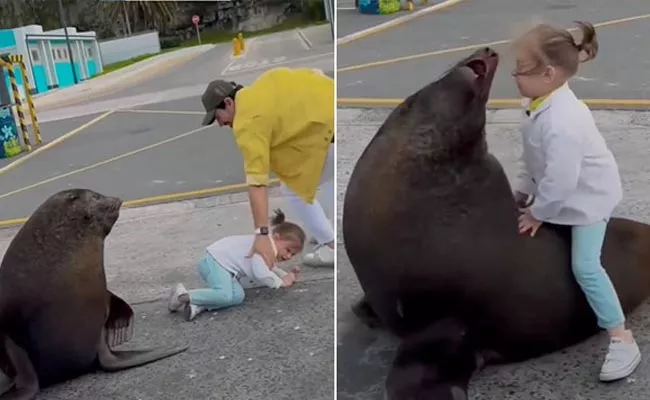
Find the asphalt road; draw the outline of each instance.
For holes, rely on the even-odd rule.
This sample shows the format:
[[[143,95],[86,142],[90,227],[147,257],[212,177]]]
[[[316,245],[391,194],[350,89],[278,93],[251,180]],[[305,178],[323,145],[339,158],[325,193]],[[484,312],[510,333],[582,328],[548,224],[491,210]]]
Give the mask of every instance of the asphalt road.
[[[132,305],[136,313],[134,339],[126,348],[190,344],[189,350],[173,357],[134,369],[113,373],[97,372],[45,389],[38,400],[77,400],[100,399],[129,400],[172,400],[181,399],[244,400],[257,399],[288,400],[303,399],[332,400],[334,396],[334,271],[330,268],[303,268],[299,282],[293,287],[276,291],[264,288],[248,290],[243,305],[200,315],[193,322],[187,322],[179,315],[167,313],[168,295],[177,282],[183,282],[189,289],[201,287],[195,265],[203,253],[205,246],[226,235],[247,233],[251,225],[249,207],[242,194],[125,210],[106,241],[105,266],[109,289]],[[0,229],[0,256],[4,252],[16,229]],[[283,208],[289,220],[296,220],[283,198],[272,198],[269,206]]]
[[[246,39],[247,50],[244,55],[236,59],[232,59],[232,47],[228,44],[221,45],[178,67],[162,73],[154,79],[146,81],[136,86],[98,97],[93,101],[101,101],[139,95],[143,93],[154,93],[170,89],[206,84],[210,81],[224,75],[231,77],[239,75],[258,74],[263,70],[274,66],[289,65],[307,65],[327,70],[333,70],[334,66],[333,44],[329,24],[303,29],[305,35],[313,47],[307,49],[303,40],[295,30]]]
[[[294,31],[248,40],[248,54],[233,60],[226,54],[220,53],[218,47],[178,68],[128,89],[108,94],[89,103],[43,112],[45,121],[40,124],[45,143],[91,120],[107,110],[115,108],[156,110],[161,112],[148,113],[116,112],[68,139],[0,176],[0,220],[26,217],[50,194],[58,190],[75,186],[81,186],[105,192],[109,190],[127,200],[236,184],[244,182],[241,156],[236,146],[230,130],[216,126],[201,129],[202,109],[200,95],[208,81],[222,76],[246,84],[250,83],[264,70],[276,65],[308,66],[322,69],[332,77],[333,73],[333,47],[328,25],[305,30],[303,37]],[[98,166],[92,166],[131,152],[138,152]],[[15,159],[0,160],[1,167]],[[163,111],[186,111],[190,113],[167,113]],[[172,140],[159,146],[155,144],[165,140]],[[144,151],[138,151],[148,146],[156,146]]]
[[[337,36],[340,38],[354,33],[386,22],[403,16],[408,15],[409,11],[403,10],[392,14],[384,15],[363,14],[354,9],[354,1],[339,0],[338,5],[342,8],[337,9]],[[430,0],[427,4],[423,4],[418,0],[414,1],[416,11],[433,5],[443,0]],[[401,0],[402,5],[406,5],[406,0]]]
[[[543,400],[627,400],[646,399],[650,397],[650,329],[650,301],[628,317],[628,326],[633,330],[644,357],[635,373],[627,379],[607,385],[600,383],[597,378],[607,344],[606,334],[601,334],[571,348],[526,362],[487,368],[475,376],[470,383],[469,400],[520,399]],[[390,335],[367,329],[351,314],[350,307],[362,294],[346,253],[341,233],[341,211],[350,174],[359,156],[391,110],[376,110],[338,109],[337,184],[337,224],[338,230],[337,255],[337,391],[339,400],[382,400],[384,380],[394,357],[396,342]],[[627,112],[595,111],[595,117],[602,132],[619,163],[624,189],[624,199],[616,211],[617,215],[650,223],[650,185],[650,167],[646,161],[650,145],[647,133],[650,126],[650,112]],[[490,150],[501,162],[510,180],[516,176],[517,160],[522,150],[518,129],[519,114],[515,109],[488,112],[487,136]]]
[[[569,28],[574,20],[585,20],[595,23],[650,13],[650,4],[644,0],[624,0],[615,3],[607,0],[520,0],[494,0],[488,1],[466,0],[461,3],[442,11],[431,13],[399,26],[339,47],[337,65],[339,69],[356,65],[400,57],[510,39],[521,28],[535,21],[545,21]],[[571,84],[579,96],[593,98],[647,98],[650,94],[650,79],[645,72],[650,64],[650,43],[644,39],[650,32],[647,18],[634,21],[596,28],[600,43],[599,57],[583,66]],[[473,50],[465,50],[444,55],[438,55],[359,70],[339,71],[337,78],[338,97],[403,98],[436,79],[449,67]],[[494,48],[504,56],[495,80],[492,92],[492,98],[512,98],[518,96],[509,74],[513,64],[507,45],[498,45]]]

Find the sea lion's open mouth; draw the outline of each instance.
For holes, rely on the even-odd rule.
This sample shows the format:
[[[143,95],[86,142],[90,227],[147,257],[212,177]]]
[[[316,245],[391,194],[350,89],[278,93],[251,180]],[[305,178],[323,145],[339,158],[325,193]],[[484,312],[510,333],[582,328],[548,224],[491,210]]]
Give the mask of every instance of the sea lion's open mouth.
[[[469,62],[465,65],[468,67],[474,72],[475,76],[476,79],[480,79],[484,78],[487,74],[488,70],[488,66],[486,62],[484,60],[480,59],[475,59]]]

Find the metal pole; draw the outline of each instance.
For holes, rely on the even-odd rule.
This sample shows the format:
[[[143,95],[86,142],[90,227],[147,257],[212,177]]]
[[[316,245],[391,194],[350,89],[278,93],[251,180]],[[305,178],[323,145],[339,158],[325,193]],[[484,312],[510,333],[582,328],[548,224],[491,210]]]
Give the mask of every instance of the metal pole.
[[[62,0],[58,0],[59,6],[59,10],[61,23],[64,28],[65,38],[67,45],[72,71],[74,82],[76,84],[78,83],[78,79],[75,68],[73,55],[69,37],[68,34],[67,26],[64,9],[63,5]]]

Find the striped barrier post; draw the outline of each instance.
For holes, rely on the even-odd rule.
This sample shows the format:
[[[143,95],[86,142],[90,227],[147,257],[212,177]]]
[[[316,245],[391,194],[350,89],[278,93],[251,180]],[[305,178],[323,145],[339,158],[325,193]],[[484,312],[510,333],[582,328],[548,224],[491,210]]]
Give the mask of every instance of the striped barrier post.
[[[29,138],[24,115],[22,104],[13,66],[8,57],[3,57],[2,61],[4,66],[7,70],[13,95],[17,113],[25,147],[27,151],[31,151],[31,143]]]
[[[42,138],[40,132],[40,128],[38,123],[37,118],[35,107],[33,101],[32,94],[36,92],[31,86],[27,74],[23,56],[21,55],[11,55],[9,60],[13,63],[16,63],[20,65],[21,73],[22,78],[24,83],[26,99],[28,104],[33,129],[33,133],[36,143],[38,144],[42,143]]]

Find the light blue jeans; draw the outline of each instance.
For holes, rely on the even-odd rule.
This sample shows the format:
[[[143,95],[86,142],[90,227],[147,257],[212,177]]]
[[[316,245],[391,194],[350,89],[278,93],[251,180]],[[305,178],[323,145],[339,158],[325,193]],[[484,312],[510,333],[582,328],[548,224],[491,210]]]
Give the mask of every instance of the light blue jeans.
[[[579,285],[585,294],[588,302],[596,315],[599,327],[608,330],[619,326],[624,323],[625,317],[616,291],[607,273],[601,263],[601,251],[605,235],[608,220],[604,220],[588,225],[572,227],[572,271]]]
[[[219,309],[241,304],[245,296],[243,288],[234,275],[220,265],[207,251],[198,265],[198,273],[209,288],[190,290],[189,293],[190,303],[194,305],[202,307],[209,310]]]

